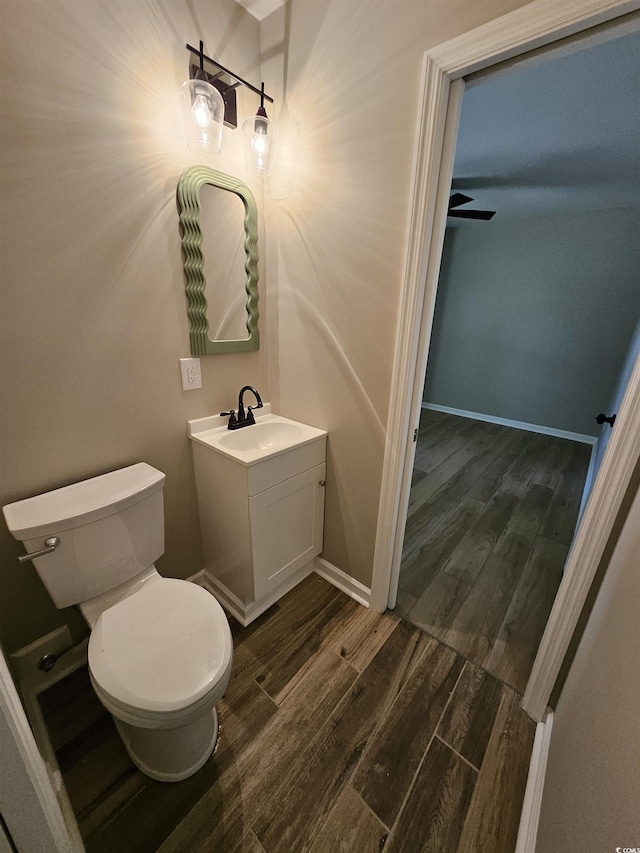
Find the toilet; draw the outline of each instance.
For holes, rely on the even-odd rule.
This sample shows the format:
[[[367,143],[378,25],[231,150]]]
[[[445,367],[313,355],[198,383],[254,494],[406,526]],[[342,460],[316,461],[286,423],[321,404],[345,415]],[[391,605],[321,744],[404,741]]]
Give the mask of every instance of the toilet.
[[[159,781],[180,781],[200,769],[214,750],[218,736],[218,718],[215,706],[224,694],[230,676],[233,651],[232,637],[226,616],[217,600],[202,588],[188,581],[161,577],[153,564],[164,552],[163,489],[165,475],[144,462],[140,463],[5,506],[2,511],[11,534],[23,543],[28,553],[48,551],[32,560],[57,609],[77,605],[91,628],[88,650],[90,680],[101,703],[111,713],[129,755],[143,773]],[[54,548],[49,540],[55,537],[60,541]]]

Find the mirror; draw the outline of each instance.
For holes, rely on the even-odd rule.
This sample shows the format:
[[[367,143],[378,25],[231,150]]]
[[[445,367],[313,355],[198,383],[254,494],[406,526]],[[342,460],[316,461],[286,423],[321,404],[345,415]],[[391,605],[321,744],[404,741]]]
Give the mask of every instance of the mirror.
[[[215,341],[239,340],[248,339],[246,303],[247,296],[245,288],[246,281],[245,260],[244,206],[239,196],[210,184],[204,184],[200,190],[202,246],[204,262],[205,294],[210,338]]]
[[[191,355],[250,351],[259,349],[258,316],[257,208],[252,193],[242,181],[203,166],[196,166],[185,169],[178,183],[178,197],[182,235],[183,262],[190,326]]]

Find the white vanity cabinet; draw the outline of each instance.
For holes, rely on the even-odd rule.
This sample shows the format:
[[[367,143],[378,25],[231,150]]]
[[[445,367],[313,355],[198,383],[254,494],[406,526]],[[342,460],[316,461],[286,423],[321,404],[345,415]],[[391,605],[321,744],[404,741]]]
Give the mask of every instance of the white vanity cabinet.
[[[312,570],[312,559],[322,551],[325,483],[326,432],[309,427],[298,443],[280,448],[277,441],[266,441],[267,446],[254,452],[244,450],[222,453],[217,449],[220,439],[241,445],[260,436],[254,426],[243,428],[235,438],[218,430],[194,430],[190,428],[207,580],[218,599],[242,624],[247,624],[288,591]],[[267,421],[257,417],[256,426]]]

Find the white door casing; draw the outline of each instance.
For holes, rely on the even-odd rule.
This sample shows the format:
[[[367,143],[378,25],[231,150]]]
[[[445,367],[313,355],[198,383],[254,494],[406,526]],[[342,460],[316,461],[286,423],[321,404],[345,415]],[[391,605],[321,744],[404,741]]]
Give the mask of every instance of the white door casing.
[[[40,754],[3,654],[0,649],[0,810],[16,850],[27,853],[68,853],[85,850],[75,827],[71,833],[66,824],[45,763]]]

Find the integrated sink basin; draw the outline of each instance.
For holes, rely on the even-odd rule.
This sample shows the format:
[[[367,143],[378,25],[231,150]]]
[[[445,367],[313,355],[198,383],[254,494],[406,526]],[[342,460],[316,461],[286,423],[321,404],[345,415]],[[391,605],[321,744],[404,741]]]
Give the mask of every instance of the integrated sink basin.
[[[263,421],[259,419],[254,425],[233,431],[226,430],[226,434],[222,435],[219,439],[220,446],[237,451],[265,451],[269,452],[287,447],[299,440],[303,435],[303,429],[297,424],[289,423],[271,416],[273,420],[267,419]]]
[[[228,430],[228,418],[216,416],[189,421],[189,436],[193,441],[206,446],[244,465],[251,465],[325,437],[325,431],[273,414],[269,403],[260,410],[254,411],[255,424],[234,430]]]

